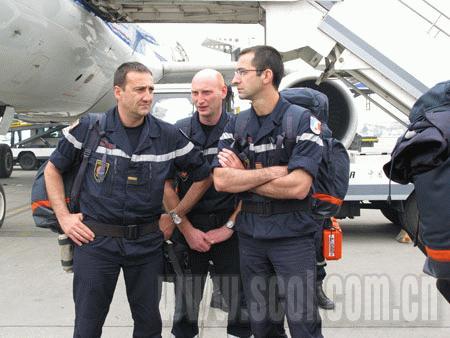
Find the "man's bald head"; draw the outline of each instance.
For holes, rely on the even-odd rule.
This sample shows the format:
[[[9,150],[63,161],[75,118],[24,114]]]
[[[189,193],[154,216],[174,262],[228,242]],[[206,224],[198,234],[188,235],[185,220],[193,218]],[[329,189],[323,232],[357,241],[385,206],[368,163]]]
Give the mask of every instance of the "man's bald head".
[[[201,123],[212,125],[216,124],[220,118],[222,111],[222,103],[227,94],[227,87],[221,73],[213,69],[208,68],[200,71],[195,74],[192,80],[191,87],[191,91],[192,101],[198,111]]]
[[[221,73],[214,69],[208,68],[201,70],[195,74],[192,80],[192,83],[200,81],[210,81],[217,84],[220,88],[223,86],[225,86],[225,82],[223,77]]]

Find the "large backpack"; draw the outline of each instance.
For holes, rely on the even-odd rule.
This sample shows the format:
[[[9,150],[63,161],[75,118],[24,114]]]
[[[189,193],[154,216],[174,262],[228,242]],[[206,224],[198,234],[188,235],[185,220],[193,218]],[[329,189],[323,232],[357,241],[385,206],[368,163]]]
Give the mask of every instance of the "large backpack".
[[[293,105],[300,106],[301,110],[288,108],[283,116],[282,125],[283,134],[277,136],[275,149],[285,148],[288,154],[290,154],[297,141],[297,127],[300,122],[302,114],[306,111],[310,111],[321,123],[323,143],[323,154],[317,175],[313,183],[313,204],[312,211],[318,217],[322,218],[335,216],[338,212],[346,194],[348,189],[349,179],[350,162],[348,154],[344,146],[336,139],[332,137],[332,131],[327,127],[328,117],[328,99],[325,94],[310,88],[305,88],[299,87],[286,89],[280,92],[281,96]],[[234,138],[242,150],[246,147],[245,133],[250,116],[250,111],[245,111],[238,115],[236,121]],[[239,157],[245,162],[252,161],[242,152]],[[277,162],[275,159],[274,163],[276,166]]]
[[[92,153],[97,147],[104,133],[106,122],[106,115],[103,113],[99,114],[95,113],[89,113],[89,124],[88,131],[82,146],[83,151],[81,161],[79,165],[75,165],[72,169],[62,174],[63,179],[66,202],[70,211],[75,212],[79,212],[79,195],[82,183],[89,158]],[[32,215],[36,226],[49,229],[55,232],[62,232],[54,212],[51,207],[47,194],[45,182],[44,171],[48,161],[46,161],[38,170],[32,187],[31,198]]]
[[[416,102],[412,108],[409,116],[410,122],[406,131],[399,139],[391,155],[391,160],[382,167],[386,175],[392,180],[401,184],[414,183],[414,193],[408,199],[415,197],[417,202],[418,220],[413,218],[413,213],[406,213],[406,218],[404,224],[405,230],[413,237],[415,241],[428,257],[427,264],[424,271],[438,278],[445,278],[450,279],[450,211],[449,207],[450,183],[450,80],[438,84],[422,95]]]

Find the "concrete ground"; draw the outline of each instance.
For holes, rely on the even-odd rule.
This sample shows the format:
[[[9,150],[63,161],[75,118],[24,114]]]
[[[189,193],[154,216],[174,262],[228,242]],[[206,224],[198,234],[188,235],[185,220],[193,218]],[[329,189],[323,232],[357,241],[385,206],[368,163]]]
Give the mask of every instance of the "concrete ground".
[[[394,337],[398,338],[433,337],[450,337],[450,306],[436,291],[433,279],[422,273],[424,257],[418,249],[409,244],[401,244],[394,240],[398,230],[377,211],[365,211],[359,219],[343,221],[344,241],[343,259],[328,263],[325,287],[329,296],[336,301],[337,306],[334,311],[321,311],[323,322],[323,333],[325,337]],[[56,235],[48,231],[34,227],[29,206],[31,184],[35,173],[16,169],[11,178],[0,180],[4,187],[7,199],[7,215],[0,233],[0,337],[22,338],[27,337],[72,337],[74,310],[71,291],[72,275],[64,273],[59,264],[59,254]],[[105,324],[103,337],[132,337],[132,322],[122,277],[118,285],[110,311]],[[201,337],[225,338],[226,316],[224,312],[209,308],[211,284],[208,285],[201,313]],[[165,284],[160,306],[164,324],[163,337],[169,337],[174,301],[172,284]]]

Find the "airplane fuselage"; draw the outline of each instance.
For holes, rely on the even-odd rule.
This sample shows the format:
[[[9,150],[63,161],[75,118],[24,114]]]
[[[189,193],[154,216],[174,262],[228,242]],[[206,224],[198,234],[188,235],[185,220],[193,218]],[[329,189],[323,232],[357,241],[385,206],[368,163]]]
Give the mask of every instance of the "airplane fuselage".
[[[54,112],[56,116],[74,116],[89,110],[103,111],[115,103],[111,94],[113,73],[119,64],[128,61],[139,61],[147,65],[152,70],[156,82],[162,76],[161,58],[155,51],[157,44],[153,37],[141,31],[134,25],[106,23],[87,8],[82,1],[66,0],[3,0],[0,4],[0,104],[12,106],[17,113],[32,112],[45,112],[46,114]]]

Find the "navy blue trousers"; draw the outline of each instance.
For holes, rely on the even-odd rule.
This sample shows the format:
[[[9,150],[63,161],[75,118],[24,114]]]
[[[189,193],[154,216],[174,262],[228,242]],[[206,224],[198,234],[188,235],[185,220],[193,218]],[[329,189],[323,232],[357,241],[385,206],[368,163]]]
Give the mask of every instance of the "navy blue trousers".
[[[251,337],[251,331],[243,293],[239,266],[238,243],[237,235],[233,234],[231,238],[224,242],[213,245],[209,251],[204,253],[188,249],[189,264],[189,271],[186,271],[183,280],[178,279],[175,284],[176,300],[175,313],[173,322],[172,333],[176,338],[191,338],[195,336],[199,333],[198,321],[199,309],[209,268],[210,260],[213,262],[220,291],[226,302],[229,307],[227,329],[227,333],[239,337]]]
[[[323,255],[323,234],[322,227],[320,227],[320,230],[316,232],[314,236],[316,253],[317,281],[317,282],[321,282],[325,279],[326,273],[326,272],[325,268],[327,264],[325,259]]]
[[[125,244],[119,239],[104,237],[97,238],[91,243],[82,247],[75,247],[74,254],[74,263],[73,296],[75,304],[75,323],[74,338],[89,338],[100,337],[102,333],[102,328],[110,307],[120,271],[122,269],[126,287],[127,296],[134,322],[133,337],[161,338],[162,323],[159,308],[161,293],[161,277],[163,272],[162,239],[161,234],[150,234],[147,243],[153,243],[152,248],[144,254],[138,251],[143,248],[138,245],[135,249],[129,241]]]
[[[265,240],[255,239],[239,232],[239,244],[241,271],[245,294],[247,302],[252,331],[256,338],[270,338],[275,337],[273,332],[280,332],[280,319],[286,314],[290,333],[292,338],[322,337],[321,330],[321,321],[315,296],[316,274],[316,255],[315,244],[313,235],[309,236]]]

